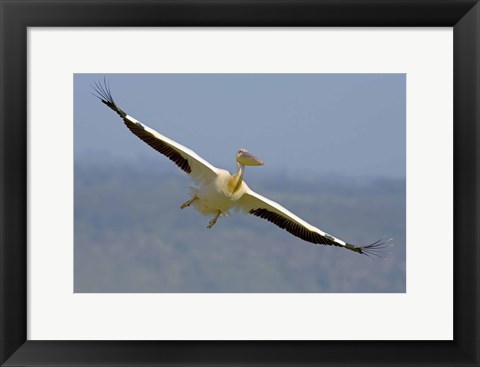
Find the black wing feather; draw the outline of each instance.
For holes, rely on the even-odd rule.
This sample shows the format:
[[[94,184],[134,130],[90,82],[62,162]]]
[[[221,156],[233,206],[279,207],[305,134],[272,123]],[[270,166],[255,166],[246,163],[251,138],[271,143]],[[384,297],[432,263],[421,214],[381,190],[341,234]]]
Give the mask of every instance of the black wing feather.
[[[126,113],[118,107],[118,106],[114,101],[109,87],[105,78],[103,84],[96,82],[94,86],[92,86],[96,93],[95,96],[101,100],[106,105],[118,114],[123,120],[128,129],[139,138],[151,147],[168,158],[186,173],[191,174],[191,168],[187,159],[182,156],[178,151],[168,144],[159,139],[145,129],[143,125],[129,119]]]
[[[347,249],[364,255],[372,259],[379,259],[383,258],[382,253],[385,249],[392,246],[390,242],[393,239],[381,239],[369,245],[363,246],[358,246],[350,244],[341,245],[328,236],[324,236],[316,232],[310,230],[279,214],[264,208],[259,208],[250,210],[249,213],[261,218],[265,219],[290,233],[295,236],[310,243],[333,246],[343,247]]]

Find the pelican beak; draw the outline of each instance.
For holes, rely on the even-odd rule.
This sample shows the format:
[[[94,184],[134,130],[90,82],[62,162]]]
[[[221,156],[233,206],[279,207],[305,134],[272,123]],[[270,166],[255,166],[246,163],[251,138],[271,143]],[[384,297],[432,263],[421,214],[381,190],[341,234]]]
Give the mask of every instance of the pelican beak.
[[[256,157],[251,154],[245,150],[240,150],[237,155],[237,161],[242,164],[246,166],[260,166],[264,164],[263,161]]]

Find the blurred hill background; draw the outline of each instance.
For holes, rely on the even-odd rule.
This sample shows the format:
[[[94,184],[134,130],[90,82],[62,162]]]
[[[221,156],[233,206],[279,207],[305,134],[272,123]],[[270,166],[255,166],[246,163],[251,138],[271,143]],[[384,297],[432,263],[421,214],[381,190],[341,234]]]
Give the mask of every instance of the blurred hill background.
[[[159,162],[138,162],[133,163],[105,162],[85,165],[75,164],[75,292],[405,292],[405,179],[350,180],[339,177],[333,178],[304,179],[301,175],[286,179],[279,174],[261,178],[253,182],[247,181],[253,189],[281,203],[299,216],[322,229],[347,241],[366,244],[384,236],[395,237],[395,244],[386,260],[374,261],[366,257],[340,248],[309,244],[266,221],[256,217],[233,211],[231,217],[221,217],[212,229],[206,229],[209,219],[201,215],[192,207],[182,210],[178,207],[188,198],[189,178],[181,173],[165,176]]]

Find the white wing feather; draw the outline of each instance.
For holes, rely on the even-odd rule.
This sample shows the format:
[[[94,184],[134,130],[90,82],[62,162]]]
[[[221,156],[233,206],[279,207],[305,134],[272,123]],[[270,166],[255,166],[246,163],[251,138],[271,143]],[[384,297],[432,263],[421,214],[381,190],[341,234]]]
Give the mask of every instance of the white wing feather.
[[[194,181],[199,184],[209,182],[215,178],[220,170],[212,165],[190,149],[161,134],[132,117],[128,115],[122,110],[118,106],[114,101],[107,83],[104,79],[104,84],[96,83],[94,89],[99,99],[119,115],[131,132],[160,153],[166,156],[184,171],[190,175]]]
[[[237,203],[237,207],[248,213],[261,217],[285,229],[294,235],[310,242],[331,245],[342,246],[346,246],[345,242],[338,239],[321,230],[305,221],[294,214],[276,202],[266,198],[250,189],[246,184],[245,192],[241,198]]]
[[[245,184],[243,196],[237,201],[237,208],[254,215],[267,220],[280,227],[286,230],[293,235],[311,243],[318,244],[338,246],[367,256],[371,258],[382,258],[381,252],[394,244],[389,243],[393,239],[382,239],[365,246],[352,245],[332,236],[303,220],[279,204],[271,200],[264,197],[253,191]]]
[[[145,130],[146,132],[159,141],[169,146],[185,159],[186,159],[191,170],[190,175],[196,183],[208,182],[214,179],[220,170],[215,167],[192,150],[169,138],[161,134],[130,116],[126,114],[124,120],[128,128],[128,122],[135,124]]]

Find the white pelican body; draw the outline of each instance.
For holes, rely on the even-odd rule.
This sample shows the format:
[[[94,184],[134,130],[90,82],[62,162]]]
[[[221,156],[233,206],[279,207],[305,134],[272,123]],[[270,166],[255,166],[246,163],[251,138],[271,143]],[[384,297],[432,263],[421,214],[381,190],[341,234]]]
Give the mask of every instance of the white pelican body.
[[[263,162],[243,149],[238,150],[236,155],[237,171],[234,175],[226,170],[215,167],[188,148],[155,131],[127,114],[118,107],[114,101],[106,83],[102,84],[96,84],[95,90],[99,99],[119,115],[131,132],[153,148],[173,161],[177,166],[190,175],[197,187],[191,189],[191,198],[181,206],[182,209],[192,205],[201,213],[205,215],[213,216],[207,227],[211,228],[221,215],[228,215],[231,209],[237,209],[267,220],[297,237],[315,244],[331,245],[341,247],[362,254],[379,257],[377,251],[391,245],[387,244],[390,240],[380,240],[366,246],[358,246],[347,243],[324,232],[295,215],[279,204],[262,196],[250,189],[243,179],[246,166],[261,166]]]
[[[245,191],[245,183],[241,181],[239,189],[233,192],[232,182],[235,180],[235,176],[230,174],[228,170],[219,169],[217,175],[214,180],[207,183],[205,185],[201,185],[199,189],[192,189],[192,193],[199,198],[194,203],[195,208],[203,214],[208,215],[212,214],[216,215],[218,211],[226,214],[234,207]]]

